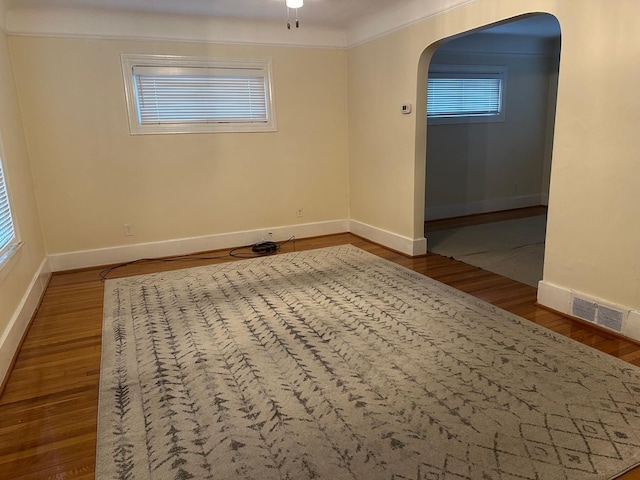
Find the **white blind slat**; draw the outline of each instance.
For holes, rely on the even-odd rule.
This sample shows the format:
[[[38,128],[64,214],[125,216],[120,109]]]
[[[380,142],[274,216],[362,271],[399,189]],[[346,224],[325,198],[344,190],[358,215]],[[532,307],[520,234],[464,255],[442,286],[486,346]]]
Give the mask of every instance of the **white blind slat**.
[[[2,164],[0,161],[0,256],[2,256],[13,244],[15,240],[15,233],[13,221],[11,214],[9,201],[5,179]]]
[[[141,124],[212,123],[265,123],[269,121],[266,77],[261,70],[240,69],[202,68],[177,68],[167,67],[163,73],[163,67],[134,67],[134,76],[137,98],[139,118]]]
[[[428,78],[427,117],[485,116],[490,115],[499,115],[502,107],[502,78],[458,78]]]

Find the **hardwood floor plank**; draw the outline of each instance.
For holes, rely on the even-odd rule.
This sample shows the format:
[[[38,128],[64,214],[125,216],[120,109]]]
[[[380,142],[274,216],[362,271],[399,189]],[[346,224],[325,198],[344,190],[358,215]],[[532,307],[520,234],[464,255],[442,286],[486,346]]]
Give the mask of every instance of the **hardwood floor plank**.
[[[460,227],[490,223],[534,216],[543,215],[547,213],[547,206],[534,206],[532,207],[526,207],[522,208],[477,214],[427,221],[425,223],[425,231],[434,232],[432,231],[446,230]]]
[[[0,478],[20,480],[33,479],[61,479],[88,480],[94,478],[103,297],[103,285],[100,279],[101,267],[56,274],[52,277],[41,306],[26,337],[0,400]],[[538,324],[636,365],[640,365],[640,345],[542,308],[536,304],[536,289],[469,265],[432,254],[418,258],[410,258],[350,234],[338,235],[295,241],[283,246],[281,253],[346,244],[351,244],[487,301]],[[237,260],[228,258],[212,260],[190,260],[142,262],[113,270],[109,277],[114,278]],[[640,480],[640,468],[620,478],[626,480]],[[217,256],[226,252],[200,254],[195,257]]]
[[[36,477],[30,472],[20,476],[12,477],[15,480],[32,480],[36,478],[39,480],[93,480],[95,467],[93,462],[82,458],[58,465],[54,465],[50,467],[39,470]]]

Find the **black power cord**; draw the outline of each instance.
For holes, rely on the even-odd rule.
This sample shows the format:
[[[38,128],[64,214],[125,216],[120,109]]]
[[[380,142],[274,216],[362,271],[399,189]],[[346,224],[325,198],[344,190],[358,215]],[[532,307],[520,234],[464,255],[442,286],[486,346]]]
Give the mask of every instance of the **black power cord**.
[[[238,258],[254,258],[274,254],[283,246],[293,240],[294,242],[294,252],[295,250],[295,236],[291,236],[289,239],[279,244],[274,242],[268,241],[259,242],[255,244],[247,246],[234,248],[229,253],[230,256]],[[252,250],[248,252],[244,251],[248,249]]]
[[[295,250],[295,236],[292,236],[284,242],[280,243],[269,241],[259,242],[255,244],[233,248],[225,255],[211,256],[187,255],[163,258],[143,258],[111,266],[101,271],[100,275],[101,281],[109,280],[108,274],[115,270],[134,264],[150,262],[170,262],[186,260],[214,260],[232,258],[256,258],[274,254],[281,249],[281,247],[293,240],[294,244],[294,252]]]

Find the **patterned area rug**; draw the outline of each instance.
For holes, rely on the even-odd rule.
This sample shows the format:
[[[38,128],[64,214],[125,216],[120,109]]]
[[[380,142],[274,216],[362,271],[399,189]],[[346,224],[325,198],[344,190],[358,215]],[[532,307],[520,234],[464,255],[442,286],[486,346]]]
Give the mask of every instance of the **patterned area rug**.
[[[640,462],[640,369],[565,338],[402,267],[349,245],[116,280],[106,282],[96,479],[321,479],[325,480],[526,479],[610,479]]]

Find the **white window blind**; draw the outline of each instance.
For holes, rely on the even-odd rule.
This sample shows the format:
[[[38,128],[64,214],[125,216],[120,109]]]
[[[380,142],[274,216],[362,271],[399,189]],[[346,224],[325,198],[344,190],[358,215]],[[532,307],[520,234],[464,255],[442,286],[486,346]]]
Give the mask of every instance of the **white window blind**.
[[[0,162],[0,259],[14,244],[16,239],[13,221],[9,202],[9,198],[1,161]]]
[[[440,116],[466,116],[499,115],[501,107],[501,100],[502,80],[494,78],[433,78],[428,81],[428,115],[433,117]]]
[[[136,87],[140,124],[163,123],[185,123],[232,122],[257,122],[264,123],[268,122],[266,87],[265,76],[260,72],[232,69],[184,69],[141,67],[134,67],[133,73]]]
[[[427,99],[427,116],[429,120],[444,123],[484,121],[504,121],[504,97],[506,77],[506,67],[486,67],[486,70],[478,66],[439,66],[429,73]]]
[[[194,57],[171,57],[147,55],[123,55],[123,69],[129,112],[131,133],[187,133],[229,131],[275,131],[271,91],[271,75],[270,62],[266,60],[221,59]]]

